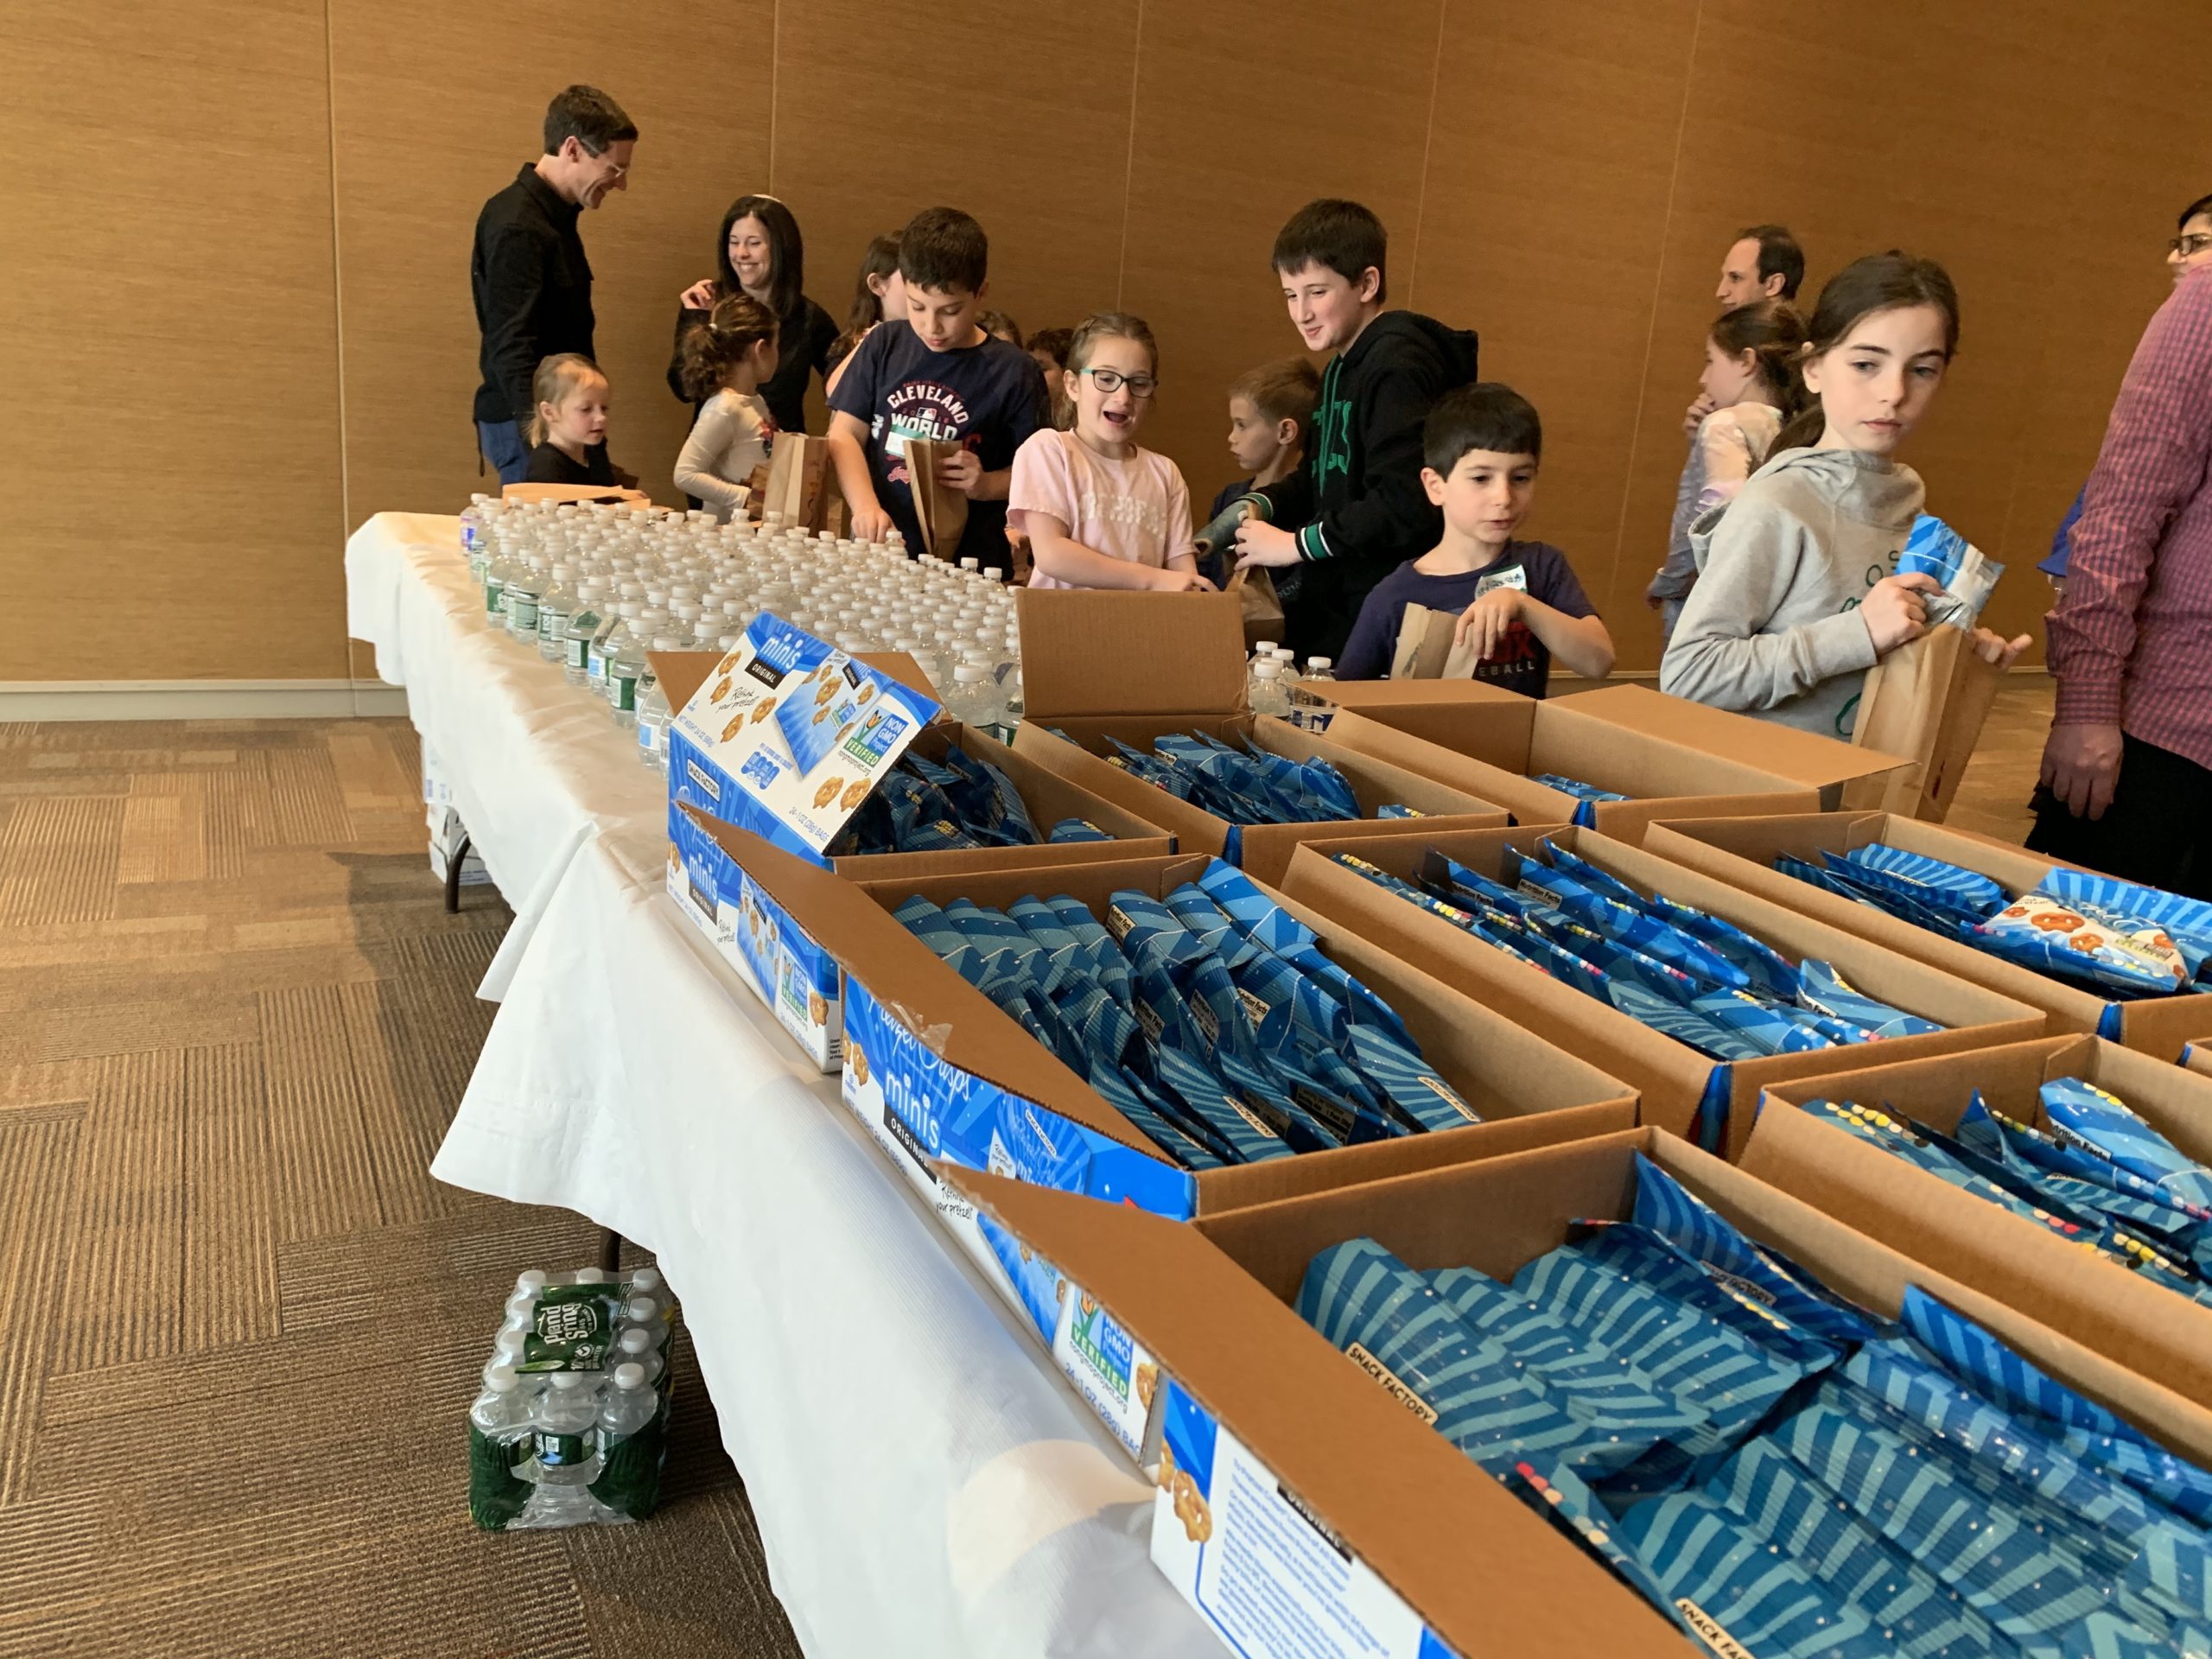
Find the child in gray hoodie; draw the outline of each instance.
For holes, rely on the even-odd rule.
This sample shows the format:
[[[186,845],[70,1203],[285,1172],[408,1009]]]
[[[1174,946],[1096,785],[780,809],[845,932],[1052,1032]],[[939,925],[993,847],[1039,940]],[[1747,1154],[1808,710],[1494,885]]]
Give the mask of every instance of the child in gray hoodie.
[[[1956,291],[1940,264],[1893,252],[1860,259],[1835,275],[1821,290],[1799,368],[1807,406],[1782,432],[1769,459],[1728,504],[1701,517],[1690,533],[1700,570],[1661,663],[1662,691],[1849,741],[1865,672],[1880,657],[1927,632],[1926,595],[1939,587],[1929,575],[1891,574],[1925,494],[1919,475],[1891,457],[1929,407],[1958,342]],[[1986,658],[2009,662],[2028,641],[2002,642],[1991,634],[1976,643]]]

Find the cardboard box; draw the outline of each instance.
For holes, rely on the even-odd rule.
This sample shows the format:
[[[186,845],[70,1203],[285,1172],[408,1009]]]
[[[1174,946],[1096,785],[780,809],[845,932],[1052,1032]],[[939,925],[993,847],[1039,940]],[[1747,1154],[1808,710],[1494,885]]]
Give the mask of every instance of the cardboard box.
[[[2197,1401],[2212,1402],[2212,1312],[1900,1160],[1797,1108],[1816,1099],[1857,1102],[1952,1134],[1977,1091],[1993,1110],[2038,1128],[2048,1123],[2037,1091],[2047,1080],[2077,1077],[2116,1094],[2188,1155],[2212,1163],[2212,1080],[2093,1037],[2069,1035],[1768,1085],[1759,1121],[1741,1161],[1745,1170],[1942,1273],[2033,1315],[2056,1331]]]
[[[1419,829],[1423,820],[1373,820],[1372,814],[1384,804],[1412,806],[1437,828],[1502,826],[1507,817],[1497,804],[1272,717],[1255,719],[1245,711],[1241,612],[1236,594],[1192,595],[1030,588],[1017,595],[1023,644],[1026,717],[1014,746],[1050,768],[1176,833],[1181,850],[1222,856],[1263,882],[1277,881],[1297,843],[1316,835],[1354,829],[1376,835]],[[1167,795],[1101,760],[1109,736],[1141,748],[1160,735],[1201,733],[1236,744],[1249,739],[1270,752],[1303,760],[1319,756],[1338,766],[1366,816],[1359,824],[1236,825]]]
[[[2212,992],[2183,992],[2164,996],[2109,999],[2082,990],[1781,873],[1772,868],[1773,858],[1786,852],[1818,864],[1821,851],[1843,854],[1878,841],[1936,857],[1993,877],[2014,897],[2031,890],[2052,868],[2055,861],[1989,838],[1883,812],[1846,812],[1753,819],[1706,818],[1694,823],[1655,824],[1646,842],[1648,850],[1862,937],[2043,1012],[2050,1031],[2098,1034],[2164,1060],[2178,1058],[2190,1040],[2212,1033]]]
[[[1111,802],[1100,798],[967,726],[939,721],[904,733],[869,777],[878,778],[908,749],[937,759],[954,742],[1007,773],[1042,832],[1065,817],[1086,817],[1117,840],[916,854],[833,857],[822,851],[836,829],[817,839],[770,821],[769,803],[752,798],[745,783],[698,741],[677,747],[671,725],[668,890],[686,915],[701,927],[822,1071],[835,1072],[842,1065],[842,984],[836,963],[770,902],[724,853],[714,832],[727,809],[744,805],[751,828],[777,835],[782,845],[849,875],[873,869],[885,875],[927,870],[1050,866],[1110,857],[1161,855],[1174,850],[1173,837]],[[672,709],[689,709],[742,652],[652,653],[649,659]],[[927,699],[928,680],[904,653],[858,658],[862,667],[913,694],[910,714],[937,706]],[[836,827],[864,800],[864,792],[836,812]],[[694,727],[694,739],[710,739],[714,730]]]
[[[1571,697],[1556,702],[1516,698],[1510,702],[1403,702],[1339,713],[1328,728],[1332,741],[1506,806],[1519,823],[1580,823],[1634,845],[1653,817],[1811,810],[1817,803],[1816,792],[1783,776],[1614,725],[1573,709]],[[1632,798],[1618,802],[1590,802],[1534,780],[1536,773],[1563,775]]]
[[[1719,759],[1741,761],[1819,791],[1824,810],[1840,806],[1844,789],[1860,779],[1886,776],[1910,764],[1905,756],[1878,751],[1744,714],[1719,709],[1662,693],[1649,686],[1620,683],[1552,699],[1552,704]]]
[[[1300,849],[1283,886],[1288,896],[1391,949],[1412,963],[1636,1086],[1643,1120],[1733,1157],[1748,1138],[1761,1087],[1770,1082],[1854,1068],[1867,1064],[1863,1046],[1727,1062],[1716,1061],[1480,941],[1461,929],[1332,861],[1334,854],[1350,852],[1402,878],[1414,879],[1433,849],[1510,886],[1516,879],[1518,847],[1531,850],[1546,836],[1646,893],[1656,893],[1729,920],[1792,957],[1826,959],[1866,994],[1950,1027],[1944,1032],[1885,1040],[1883,1053],[1905,1057],[1985,1047],[2042,1035],[2040,1017],[2025,1007],[1876,944],[1586,829],[1530,827],[1426,837],[1327,841]]]
[[[1431,1063],[1484,1121],[1463,1128],[1195,1173],[1183,1170],[1077,1076],[899,925],[890,913],[911,894],[1002,906],[1027,893],[1073,896],[1102,914],[1112,893],[1134,887],[1158,896],[1204,872],[1204,858],[1156,858],[851,883],[779,851],[757,837],[721,826],[724,847],[771,905],[842,969],[846,979],[844,1102],[1044,1341],[1054,1336],[1051,1294],[995,1251],[966,1200],[942,1183],[938,1160],[985,1168],[1181,1219],[1325,1186],[1621,1128],[1634,1122],[1633,1093],[1584,1060],[1558,1051],[1363,940],[1286,905],[1324,933],[1324,949],[1397,1011]]]
[[[1154,1497],[1154,1560],[1235,1651],[1255,1659],[1404,1659],[1436,1654],[1688,1655],[1700,1649],[1305,1325],[1288,1305],[1313,1254],[1343,1240],[1370,1236],[1419,1269],[1464,1264],[1503,1277],[1563,1242],[1576,1221],[1629,1215],[1641,1154],[1750,1236],[1873,1313],[1894,1318],[1914,1285],[1989,1330],[2031,1362],[2200,1464],[2212,1455],[2212,1418],[2200,1406],[2050,1328],[2038,1300],[2010,1306],[1955,1281],[1672,1137],[1643,1128],[1228,1212],[1187,1227],[982,1176],[948,1171],[998,1224],[1065,1275],[1071,1300],[1105,1309],[1154,1359],[1174,1467],[1205,1506],[1202,1524],[1187,1528],[1166,1485]]]

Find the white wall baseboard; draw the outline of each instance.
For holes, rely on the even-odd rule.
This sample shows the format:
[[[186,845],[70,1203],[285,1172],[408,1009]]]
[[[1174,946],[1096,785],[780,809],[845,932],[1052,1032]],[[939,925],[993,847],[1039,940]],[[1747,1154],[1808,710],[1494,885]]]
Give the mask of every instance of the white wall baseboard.
[[[262,718],[332,718],[404,715],[408,712],[404,689],[362,680],[238,680],[0,682],[0,721],[176,720]]]

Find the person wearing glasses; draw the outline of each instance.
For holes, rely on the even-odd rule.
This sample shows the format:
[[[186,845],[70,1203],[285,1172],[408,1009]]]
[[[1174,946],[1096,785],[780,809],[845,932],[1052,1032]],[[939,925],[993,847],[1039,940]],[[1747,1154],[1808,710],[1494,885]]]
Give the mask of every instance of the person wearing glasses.
[[[2183,209],[2177,221],[2177,234],[2166,241],[2166,260],[2173,283],[2177,288],[2190,271],[2212,260],[2212,195],[2206,195]],[[2075,498],[2055,533],[2050,551],[2037,567],[2050,578],[2056,600],[2063,601],[2067,580],[2071,532],[2081,515],[2087,486]]]
[[[2037,853],[2196,898],[2212,899],[2212,677],[2207,672],[2207,640],[2212,640],[2212,196],[2184,209],[2168,254],[2175,287],[2148,324],[2127,369],[2069,537],[2063,590],[2046,620],[2049,660],[2057,688],[2035,804],[2038,820],[2026,844]]]
[[[1010,519],[1028,538],[1033,561],[1031,587],[1211,591],[1214,585],[1197,571],[1186,483],[1171,459],[1140,446],[1135,439],[1158,391],[1158,353],[1153,333],[1142,319],[1122,312],[1091,315],[1077,327],[1069,344],[1067,372],[1075,415],[1071,429],[1039,429],[1025,442],[1014,459],[1008,500]]]
[[[471,264],[472,294],[480,332],[480,384],[474,410],[481,454],[505,484],[523,481],[530,457],[522,435],[537,413],[532,381],[543,359],[567,353],[595,359],[590,269],[577,227],[582,212],[599,207],[612,191],[626,190],[638,130],[628,115],[603,91],[576,84],[553,98],[543,121],[542,155],[485,203],[476,223]]]

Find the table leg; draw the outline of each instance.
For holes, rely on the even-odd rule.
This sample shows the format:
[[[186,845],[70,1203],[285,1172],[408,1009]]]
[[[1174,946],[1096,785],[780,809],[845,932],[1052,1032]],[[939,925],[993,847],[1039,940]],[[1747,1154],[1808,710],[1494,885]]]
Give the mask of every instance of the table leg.
[[[611,1274],[619,1274],[620,1252],[623,1241],[620,1235],[613,1230],[603,1230],[601,1243],[601,1253],[598,1266]]]
[[[457,913],[460,906],[461,880],[463,863],[470,849],[470,840],[465,833],[458,845],[449,855],[445,879],[444,906],[448,913]]]

